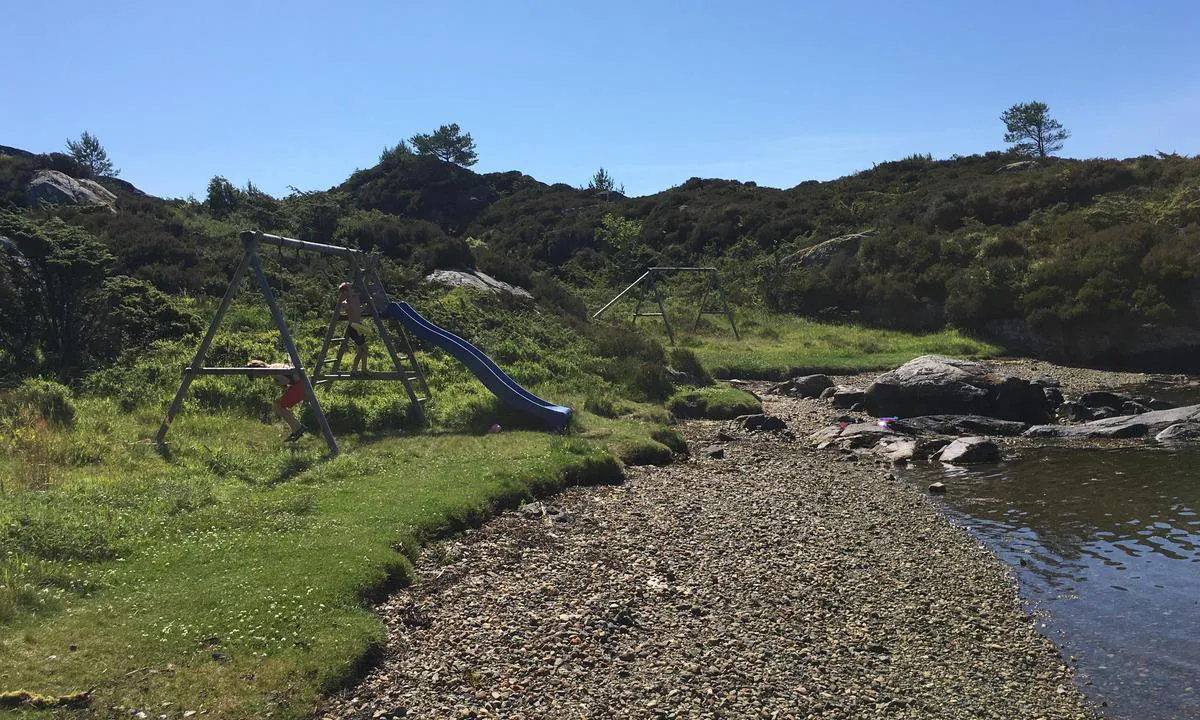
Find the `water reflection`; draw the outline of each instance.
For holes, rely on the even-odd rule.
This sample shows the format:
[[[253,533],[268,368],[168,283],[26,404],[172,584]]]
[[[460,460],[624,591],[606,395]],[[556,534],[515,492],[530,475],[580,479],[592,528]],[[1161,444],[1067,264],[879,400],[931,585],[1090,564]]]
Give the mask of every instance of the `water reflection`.
[[[1049,614],[1043,629],[1063,647],[1064,654],[1077,656],[1080,675],[1091,697],[1109,702],[1106,715],[1121,718],[1200,718],[1200,544],[1200,454],[1195,449],[1148,448],[1133,450],[1076,450],[1057,448],[1025,450],[1013,461],[980,469],[938,467],[911,470],[908,477],[917,482],[943,481],[949,489],[943,500],[947,513],[957,522],[970,527],[997,555],[1017,568],[1024,595]]]

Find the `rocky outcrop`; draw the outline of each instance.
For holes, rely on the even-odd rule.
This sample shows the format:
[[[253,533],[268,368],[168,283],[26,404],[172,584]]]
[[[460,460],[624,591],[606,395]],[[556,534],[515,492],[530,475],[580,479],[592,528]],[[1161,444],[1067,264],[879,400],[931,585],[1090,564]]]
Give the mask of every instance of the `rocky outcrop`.
[[[825,241],[809,248],[795,260],[796,264],[802,267],[827,265],[835,255],[856,253],[863,239],[874,235],[878,232],[872,229],[860,232],[842,236]]]
[[[1136,415],[1124,415],[1096,420],[1073,426],[1039,425],[1030,428],[1023,434],[1028,437],[1053,438],[1134,438],[1161,431],[1172,425],[1183,423],[1200,422],[1200,405],[1192,405],[1179,408],[1147,412]]]
[[[892,371],[879,376],[865,391],[866,410],[877,416],[907,417],[943,414],[982,415],[1021,422],[1042,423],[1049,421],[1052,407],[1041,385],[1020,378],[999,376],[982,363],[927,354],[917,358]]]
[[[72,178],[64,173],[54,170],[39,170],[26,187],[25,198],[27,204],[35,207],[42,202],[57,204],[86,204],[103,205],[115,211],[117,196],[93,180]]]
[[[494,294],[506,294],[533,300],[533,295],[523,288],[500,281],[484,273],[477,271],[447,270],[436,270],[425,277],[425,281],[449,287],[468,287]]]

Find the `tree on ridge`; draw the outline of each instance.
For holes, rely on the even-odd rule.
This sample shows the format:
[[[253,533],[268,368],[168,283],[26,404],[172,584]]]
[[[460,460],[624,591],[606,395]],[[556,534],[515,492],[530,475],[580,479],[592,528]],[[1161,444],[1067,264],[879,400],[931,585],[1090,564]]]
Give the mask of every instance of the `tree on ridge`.
[[[79,163],[90,171],[95,177],[117,177],[121,172],[115,169],[105,150],[96,137],[85,130],[78,141],[67,140],[67,147],[69,154]]]
[[[440,126],[435,132],[427,134],[415,134],[408,140],[414,151],[421,155],[432,155],[445,161],[465,167],[469,167],[477,162],[477,154],[474,141],[469,133],[462,133],[458,123]]]
[[[1045,103],[1035,102],[1015,104],[1003,113],[1000,119],[1005,123],[1007,131],[1004,136],[1005,142],[1014,143],[1012,149],[1025,156],[1043,158],[1062,149],[1064,140],[1070,137],[1070,133],[1060,123],[1049,116],[1048,107]]]

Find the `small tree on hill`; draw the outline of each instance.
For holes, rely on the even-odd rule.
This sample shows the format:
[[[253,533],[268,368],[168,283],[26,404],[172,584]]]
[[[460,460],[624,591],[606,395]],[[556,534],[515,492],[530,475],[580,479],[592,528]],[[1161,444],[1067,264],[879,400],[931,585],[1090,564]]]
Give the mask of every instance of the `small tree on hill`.
[[[587,187],[589,189],[610,192],[615,189],[615,182],[605,169],[601,166],[598,171],[594,174]]]
[[[67,140],[67,148],[70,155],[79,163],[88,169],[93,175],[98,177],[102,176],[115,177],[119,175],[120,171],[115,169],[106,152],[97,139],[85,130],[78,141]]]
[[[465,167],[469,167],[477,162],[477,154],[474,141],[469,133],[462,133],[458,123],[440,126],[433,134],[415,134],[409,140],[415,152],[421,155],[432,155],[445,161]]]
[[[1062,149],[1064,140],[1070,137],[1070,133],[1060,123],[1049,116],[1047,104],[1039,102],[1017,103],[1003,113],[1000,119],[1006,124],[1005,142],[1014,143],[1013,149],[1025,156],[1043,158]]]

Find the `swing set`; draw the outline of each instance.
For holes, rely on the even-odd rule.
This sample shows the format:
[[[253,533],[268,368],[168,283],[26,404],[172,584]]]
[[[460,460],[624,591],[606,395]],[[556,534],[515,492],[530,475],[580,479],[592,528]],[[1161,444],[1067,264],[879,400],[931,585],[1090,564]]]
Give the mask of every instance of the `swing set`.
[[[668,274],[681,273],[704,273],[706,277],[705,287],[698,306],[698,310],[693,330],[699,326],[700,321],[704,315],[725,315],[736,339],[741,340],[719,278],[717,267],[649,267],[645,273],[618,294],[592,316],[593,320],[598,319],[624,296],[637,288],[637,301],[632,317],[635,324],[638,317],[648,316],[661,317],[671,346],[675,344],[673,330],[666,311],[660,284]],[[659,312],[641,312],[642,306],[649,291],[658,307]],[[714,292],[720,303],[720,309],[706,311],[705,303]]]
[[[380,312],[391,302],[378,276],[376,258],[359,250],[277,236],[254,231],[243,231],[241,235],[244,253],[192,362],[184,369],[182,382],[155,437],[156,443],[162,446],[171,423],[181,409],[189,387],[195,378],[206,375],[264,377],[289,374],[300,384],[331,454],[336,456],[339,451],[335,438],[314,390],[316,386],[344,379],[401,382],[420,421],[425,421],[422,404],[430,398],[425,376],[416,358],[411,341],[402,326],[394,337],[384,322]],[[344,260],[348,266],[345,278],[353,287],[368,310],[374,328],[386,349],[392,368],[381,372],[350,372],[342,368],[343,357],[350,347],[349,332],[335,336],[340,319],[340,302],[336,300],[311,375],[305,368],[274,292],[263,269],[260,252],[263,245],[273,245],[305,253]],[[283,368],[209,367],[204,364],[214,337],[248,273],[252,274],[270,310],[273,321],[280,333],[291,365]]]

